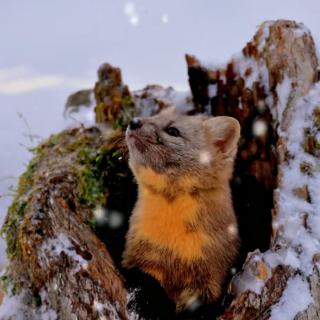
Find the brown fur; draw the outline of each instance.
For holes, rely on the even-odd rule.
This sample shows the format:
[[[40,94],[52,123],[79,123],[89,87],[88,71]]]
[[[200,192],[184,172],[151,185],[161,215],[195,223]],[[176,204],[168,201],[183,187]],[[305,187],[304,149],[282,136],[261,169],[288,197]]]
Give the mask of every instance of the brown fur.
[[[169,296],[176,303],[177,311],[181,311],[198,298],[210,303],[217,301],[221,296],[222,284],[237,256],[239,245],[237,224],[232,205],[229,183],[233,168],[233,162],[240,133],[240,127],[236,120],[228,117],[206,118],[199,116],[181,116],[174,110],[167,110],[154,117],[141,119],[143,126],[135,130],[127,130],[126,138],[129,149],[129,162],[137,181],[139,189],[139,197],[132,215],[123,260],[124,268],[138,268],[149,274],[158,280]],[[166,131],[167,126],[173,126],[179,129],[181,136],[172,138]]]

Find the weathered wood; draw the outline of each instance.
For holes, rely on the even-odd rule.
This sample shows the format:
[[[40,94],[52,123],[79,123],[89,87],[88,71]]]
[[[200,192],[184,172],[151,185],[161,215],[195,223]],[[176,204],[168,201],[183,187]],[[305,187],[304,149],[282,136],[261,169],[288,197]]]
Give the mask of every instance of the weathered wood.
[[[102,150],[109,151],[107,146],[102,149],[108,140],[98,128],[81,129],[66,131],[52,137],[36,149],[36,156],[26,174],[21,178],[17,197],[14,201],[14,206],[22,208],[20,212],[12,207],[4,227],[8,239],[14,241],[8,248],[10,263],[6,276],[9,284],[15,286],[15,293],[22,292],[30,296],[30,308],[43,307],[54,310],[59,319],[99,319],[103,316],[109,319],[127,319],[127,292],[123,284],[123,280],[116,268],[105,245],[96,235],[91,226],[94,207],[89,196],[98,204],[107,194],[107,189],[98,196],[96,191],[99,185],[89,186],[89,180],[81,181],[95,173],[86,167],[86,157],[103,157]],[[78,184],[88,182],[83,188],[93,188],[91,195],[83,194]]]
[[[287,280],[297,272],[301,273],[303,278],[310,283],[314,303],[296,319],[318,319],[319,307],[319,278],[316,265],[313,275],[309,277],[306,270],[294,270],[283,261],[279,262],[281,268],[271,268],[267,261],[268,254],[276,253],[280,250],[290,250],[290,241],[283,236],[286,226],[282,220],[278,222],[281,206],[285,200],[281,199],[285,188],[282,177],[284,169],[289,167],[296,155],[289,151],[287,145],[295,141],[290,128],[294,117],[301,117],[302,124],[307,118],[307,111],[297,114],[296,108],[304,108],[299,99],[308,93],[317,79],[318,64],[314,42],[310,33],[303,25],[292,21],[282,21],[266,22],[262,24],[251,42],[223,68],[211,69],[205,66],[195,57],[187,55],[189,81],[193,95],[195,106],[199,112],[205,112],[215,115],[231,115],[238,119],[242,126],[242,140],[240,144],[235,170],[234,188],[235,206],[239,214],[240,232],[244,241],[244,255],[253,249],[250,244],[254,238],[255,229],[263,233],[267,229],[264,225],[252,223],[254,219],[262,219],[267,214],[270,218],[269,222],[270,233],[264,233],[265,238],[272,236],[270,249],[262,255],[258,251],[246,261],[242,272],[234,279],[231,287],[236,291],[236,296],[220,319],[269,319],[271,307],[279,301],[286,286]],[[306,122],[305,137],[305,147],[300,150],[316,156],[318,143],[315,137],[317,130]],[[312,202],[308,185],[292,186],[292,195],[308,203]],[[252,202],[252,197],[257,197],[256,189],[260,184],[266,187],[260,191],[261,198],[278,187],[278,192],[261,206]],[[260,283],[262,288],[259,294],[250,291],[250,285],[244,286],[247,290],[240,288],[249,276],[253,278],[249,281]],[[250,213],[250,207],[239,206],[238,201],[243,201],[254,205],[254,211],[250,218],[243,221],[243,215]],[[314,168],[307,163],[300,163],[300,170],[314,172]],[[249,186],[245,181],[254,177],[256,184]],[[260,247],[262,251],[266,250],[265,244],[261,240]],[[311,101],[306,109],[316,108]],[[271,231],[271,211],[273,215],[273,228]],[[262,128],[256,127],[259,121]],[[265,271],[261,274],[261,265]],[[254,242],[259,249],[259,242]],[[248,192],[242,191],[249,188]]]
[[[96,112],[96,123],[102,123],[111,122],[115,127],[119,126],[126,125],[133,115],[134,107],[134,103],[130,92],[127,85],[123,84],[120,68],[114,67],[109,64],[102,64],[98,71],[98,80],[95,85],[94,92],[96,103],[95,114]]]

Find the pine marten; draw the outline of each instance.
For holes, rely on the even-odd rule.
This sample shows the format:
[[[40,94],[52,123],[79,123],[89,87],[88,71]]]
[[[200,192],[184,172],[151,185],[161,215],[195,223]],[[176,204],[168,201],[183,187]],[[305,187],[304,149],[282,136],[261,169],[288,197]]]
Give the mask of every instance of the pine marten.
[[[175,303],[177,313],[182,311],[199,299],[206,303],[213,303],[221,298],[223,283],[238,254],[239,246],[238,227],[232,204],[229,182],[232,175],[238,140],[240,136],[240,125],[236,119],[224,116],[216,117],[205,117],[201,115],[190,116],[179,114],[176,109],[170,108],[153,117],[132,119],[126,132],[126,140],[129,151],[129,163],[138,184],[138,199],[130,219],[129,230],[126,237],[126,244],[122,263],[126,269],[137,268],[155,278],[164,289],[170,299]]]

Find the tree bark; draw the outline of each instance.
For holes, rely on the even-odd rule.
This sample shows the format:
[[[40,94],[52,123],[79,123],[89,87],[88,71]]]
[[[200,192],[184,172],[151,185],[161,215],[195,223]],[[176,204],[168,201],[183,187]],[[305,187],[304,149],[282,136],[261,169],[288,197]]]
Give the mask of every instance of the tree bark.
[[[99,319],[103,316],[107,319],[127,319],[126,307],[128,294],[124,286],[123,281],[104,243],[98,238],[90,225],[95,207],[90,203],[88,195],[81,193],[80,184],[90,180],[81,181],[91,174],[82,153],[94,153],[107,143],[107,139],[98,128],[85,129],[81,128],[63,132],[51,138],[37,148],[35,157],[25,174],[21,177],[18,192],[13,204],[9,211],[4,229],[7,237],[10,262],[6,277],[16,294],[23,293],[24,299],[31,309],[41,306],[43,310],[54,310],[58,319]],[[33,319],[33,313],[23,315],[27,318]],[[98,196],[92,199],[98,204]],[[90,188],[89,184],[83,188]]]
[[[242,272],[235,276],[230,286],[230,290],[235,296],[233,300],[220,319],[269,319],[276,304],[280,301],[289,279],[298,274],[309,284],[314,302],[304,307],[308,309],[298,314],[294,319],[319,319],[319,272],[317,259],[319,247],[309,257],[309,263],[313,266],[309,272],[302,267],[295,267],[286,261],[285,257],[292,250],[299,261],[302,250],[307,251],[303,244],[299,247],[296,241],[288,236],[288,228],[305,229],[300,232],[309,232],[303,221],[295,219],[290,227],[287,220],[295,216],[296,212],[287,204],[297,198],[312,206],[306,213],[305,219],[314,214],[320,216],[315,189],[311,193],[308,185],[288,185],[288,177],[298,175],[303,181],[305,175],[312,175],[310,183],[320,184],[319,177],[315,175],[319,152],[319,127],[317,123],[319,87],[316,86],[318,64],[314,42],[310,33],[303,25],[290,21],[281,20],[274,22],[266,22],[262,24],[251,42],[246,45],[241,54],[234,57],[224,68],[214,69],[205,66],[194,56],[186,55],[190,85],[195,106],[199,112],[206,112],[213,115],[230,115],[238,119],[242,127],[242,140],[240,144],[235,171],[235,179],[245,180],[253,176],[258,183],[267,187],[262,192],[275,190],[272,202],[272,225],[270,249],[261,254],[258,250],[248,255]],[[295,150],[287,146],[294,144],[297,138],[295,130],[300,130],[301,142]],[[276,265],[270,264],[270,257],[278,256],[280,251],[281,255]],[[241,217],[250,209],[240,207],[239,218],[241,229]],[[250,202],[255,192],[252,187],[246,201]],[[301,152],[310,162],[298,161]],[[258,228],[263,233],[263,226],[250,224],[250,228]],[[254,214],[259,216],[262,207],[257,206]],[[316,240],[317,234],[311,234],[312,239]],[[254,289],[257,284],[260,288],[257,293]],[[308,173],[308,165],[314,169]],[[263,130],[259,130],[258,122]],[[235,203],[237,209],[237,193]],[[245,230],[248,234],[252,230]],[[288,175],[288,167],[291,171]]]

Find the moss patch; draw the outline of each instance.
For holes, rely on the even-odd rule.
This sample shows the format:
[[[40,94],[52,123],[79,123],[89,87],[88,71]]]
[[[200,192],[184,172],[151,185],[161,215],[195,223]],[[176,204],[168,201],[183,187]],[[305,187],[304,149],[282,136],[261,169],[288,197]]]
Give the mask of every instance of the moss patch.
[[[114,128],[118,128],[122,129],[127,127],[127,126],[131,120],[135,116],[136,110],[134,107],[135,105],[132,97],[130,96],[123,96],[121,100],[121,109],[118,117],[114,119],[113,124]]]
[[[15,196],[12,203],[8,209],[6,220],[1,230],[1,236],[5,238],[7,243],[7,253],[9,258],[19,256],[21,252],[21,246],[19,242],[19,237],[18,237],[20,225],[26,211],[28,202],[28,191],[34,186],[36,178],[42,178],[37,175],[37,170],[40,162],[50,149],[61,145],[61,151],[69,151],[64,148],[69,146],[62,141],[66,138],[66,132],[64,131],[60,133],[50,136],[47,140],[31,150],[34,154],[34,158],[29,163],[24,173],[20,176]]]
[[[114,185],[120,185],[122,179],[127,177],[131,174],[127,165],[123,160],[121,152],[116,149],[110,149],[105,146],[96,149],[87,145],[79,149],[78,155],[79,157],[79,165],[74,167],[76,173],[78,177],[78,195],[80,201],[90,206],[106,206],[110,188]]]
[[[4,275],[1,276],[0,281],[1,288],[7,293],[11,294],[12,295],[16,295],[20,293],[21,291],[21,286],[18,285],[13,278],[10,273],[10,271],[11,270],[7,269]]]
[[[16,192],[16,195],[11,205],[8,209],[8,211],[5,223],[1,230],[1,236],[5,237],[7,244],[7,253],[9,257],[13,257],[19,255],[21,251],[20,244],[18,240],[18,235],[19,227],[24,215],[27,205],[27,200],[24,196],[26,192],[30,189],[33,184],[33,179],[36,168],[39,161],[40,156],[37,154],[34,159],[32,159],[27,167],[26,171],[21,175]]]
[[[117,252],[121,252],[117,245],[123,246],[123,240],[119,241],[119,237],[124,239],[127,228],[127,222],[136,198],[136,186],[133,182],[133,177],[123,153],[123,132],[119,130],[114,132],[111,139],[97,128],[93,127],[88,129],[80,128],[68,130],[52,136],[33,150],[35,157],[30,162],[25,172],[20,178],[15,197],[8,211],[6,221],[2,229],[2,233],[5,237],[7,242],[7,253],[10,258],[21,258],[23,243],[19,243],[21,224],[27,213],[29,214],[32,199],[46,183],[61,183],[66,179],[71,189],[70,202],[75,210],[84,210],[87,223],[102,238],[107,234],[107,239],[102,240],[106,242],[115,242],[110,247],[114,247]],[[93,208],[102,207],[107,210],[120,212],[123,216],[123,225],[117,229],[113,229],[106,226],[97,225],[92,213]],[[50,181],[52,172],[52,178],[56,181]],[[36,213],[30,212],[31,216]],[[56,174],[61,171],[61,175]]]
[[[18,232],[21,221],[24,215],[25,210],[27,203],[16,198],[10,207],[9,206],[7,220],[5,224],[2,229],[1,234],[5,236],[7,244],[7,253],[10,258],[20,254],[21,250],[20,244],[18,240]]]
[[[100,163],[103,156],[102,152],[88,146],[80,149],[78,154],[80,167],[75,167],[75,171],[78,177],[78,191],[77,193],[80,201],[87,204],[91,206],[98,205],[105,205],[106,197],[104,188],[103,183],[102,173],[100,169]]]

